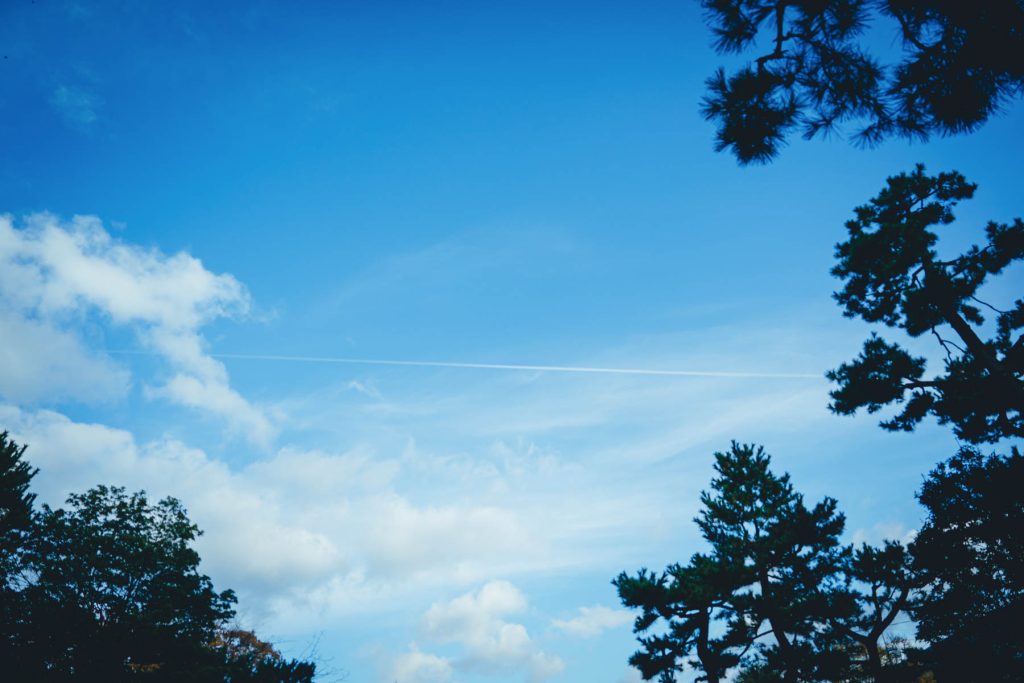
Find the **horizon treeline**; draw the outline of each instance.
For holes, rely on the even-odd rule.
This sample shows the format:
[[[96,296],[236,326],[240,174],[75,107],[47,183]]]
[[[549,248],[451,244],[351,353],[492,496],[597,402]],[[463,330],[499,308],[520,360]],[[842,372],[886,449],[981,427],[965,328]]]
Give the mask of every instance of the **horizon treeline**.
[[[19,445],[3,430],[0,439],[0,680],[45,683],[67,681],[194,681],[198,683],[310,683],[316,672],[315,662],[285,658],[271,644],[233,623],[237,598],[232,590],[216,591],[209,577],[199,572],[200,557],[192,545],[202,532],[190,521],[182,504],[172,496],[152,503],[143,491],[129,494],[124,488],[101,485],[68,497],[65,508],[35,507],[30,485],[37,471],[23,458],[28,445]]]

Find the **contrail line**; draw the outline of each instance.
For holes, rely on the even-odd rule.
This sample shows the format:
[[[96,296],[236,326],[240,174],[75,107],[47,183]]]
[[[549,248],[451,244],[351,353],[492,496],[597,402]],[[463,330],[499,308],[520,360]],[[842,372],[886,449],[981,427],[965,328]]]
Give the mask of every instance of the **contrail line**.
[[[805,373],[770,373],[626,368],[487,363],[353,358],[231,353],[210,353],[211,357],[222,359],[280,361],[285,362],[347,364],[354,365],[370,365],[501,370],[570,373],[692,377],[802,379],[821,379],[822,375]],[[128,354],[146,354],[147,352],[121,351]]]

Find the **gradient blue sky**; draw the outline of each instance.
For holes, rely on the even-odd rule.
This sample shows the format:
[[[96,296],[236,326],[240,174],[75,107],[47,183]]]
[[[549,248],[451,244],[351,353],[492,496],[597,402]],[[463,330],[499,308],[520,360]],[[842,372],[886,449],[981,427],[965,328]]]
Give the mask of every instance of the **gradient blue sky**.
[[[735,439],[763,442],[809,497],[836,496],[847,513],[849,539],[904,538],[921,520],[912,495],[927,470],[957,448],[949,433],[930,424],[913,436],[882,433],[870,417],[843,419],[827,414],[827,382],[814,378],[669,377],[306,363],[215,357],[224,353],[819,375],[855,354],[867,328],[842,318],[830,298],[832,249],[852,208],[875,194],[887,176],[924,161],[931,170],[958,169],[982,187],[952,231],[951,244],[971,239],[985,220],[1019,216],[1022,108],[1017,102],[977,134],[912,146],[898,140],[864,151],[837,140],[792,143],[771,166],[744,168],[712,149],[713,128],[697,112],[705,77],[728,60],[714,54],[696,2],[481,3],[65,2],[9,0],[0,14],[0,333],[0,423],[29,444],[42,499],[57,503],[70,491],[107,481],[181,497],[206,533],[201,542],[206,572],[241,595],[240,620],[299,655],[314,643],[326,666],[357,681],[632,681],[626,662],[634,641],[608,581],[620,571],[685,559],[700,547],[691,520],[710,473],[711,454]],[[993,287],[997,299],[1020,289],[1017,274]],[[893,46],[896,34],[881,26],[879,44]]]

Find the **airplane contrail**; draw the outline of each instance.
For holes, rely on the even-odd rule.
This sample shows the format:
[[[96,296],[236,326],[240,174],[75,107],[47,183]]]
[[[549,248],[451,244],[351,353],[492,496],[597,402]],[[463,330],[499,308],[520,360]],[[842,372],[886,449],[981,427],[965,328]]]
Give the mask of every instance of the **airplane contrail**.
[[[228,353],[210,353],[212,357],[223,359],[280,361],[287,362],[322,363],[449,368],[578,373],[689,377],[748,378],[821,379],[823,375],[806,373],[770,373],[658,369],[569,366],[433,361],[415,360],[370,359],[360,358]]]

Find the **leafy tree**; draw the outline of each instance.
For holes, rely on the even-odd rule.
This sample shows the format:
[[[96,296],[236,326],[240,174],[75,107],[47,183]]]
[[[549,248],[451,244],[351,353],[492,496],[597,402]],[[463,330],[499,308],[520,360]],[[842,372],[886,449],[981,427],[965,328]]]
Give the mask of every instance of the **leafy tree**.
[[[17,567],[19,580],[0,583],[0,679],[15,681],[189,681],[201,683],[311,683],[315,672],[314,663],[287,658],[250,632],[225,628],[233,613],[234,593],[215,591],[209,578],[198,571],[199,557],[192,545],[201,532],[189,519],[179,501],[170,497],[151,505],[144,492],[129,495],[123,488],[100,486],[67,498],[68,510],[44,507],[34,515],[28,485],[35,472],[22,458],[25,450],[0,433],[0,540],[4,567]]]
[[[886,188],[868,204],[855,209],[855,218],[846,223],[849,239],[836,246],[837,263],[832,272],[846,284],[834,297],[844,308],[844,315],[901,329],[914,338],[930,332],[945,351],[944,373],[925,379],[926,361],[874,335],[866,342],[860,356],[827,374],[839,387],[831,392],[833,412],[850,415],[862,407],[873,413],[890,403],[905,403],[900,414],[881,423],[884,429],[909,431],[929,413],[953,427],[958,437],[971,442],[995,442],[1001,438],[1024,436],[1024,323],[1024,299],[1018,299],[1006,310],[1000,310],[978,298],[979,290],[990,275],[998,275],[1014,262],[1024,259],[1024,222],[1016,218],[1012,225],[990,222],[985,229],[987,243],[949,259],[940,258],[936,250],[937,231],[933,228],[953,223],[956,203],[971,198],[976,187],[954,172],[929,176],[919,164],[913,173],[889,177]],[[982,307],[995,312],[995,330],[988,340],[979,335],[985,320]]]
[[[1024,604],[1024,461],[1024,457],[1015,448],[1009,456],[983,456],[977,449],[967,448],[932,471],[917,496],[929,515],[912,546],[915,567],[928,582],[914,610],[919,637],[936,643],[929,654],[939,663],[940,679],[944,672],[951,680],[1024,681],[1024,651],[1016,634]],[[964,658],[964,651],[972,651],[972,657]]]
[[[702,113],[718,124],[716,150],[731,149],[741,163],[771,161],[790,133],[797,129],[808,139],[831,132],[845,122],[860,122],[855,141],[870,144],[891,136],[915,139],[973,131],[1024,89],[1024,6],[1018,0],[988,0],[980,4],[953,0],[701,0],[719,53],[740,53],[752,48],[761,36],[768,39],[769,49],[730,75],[720,68],[709,80]],[[873,19],[884,19],[903,41],[901,58],[887,65],[865,45],[865,34]]]
[[[29,485],[36,472],[23,458],[25,446],[20,446],[8,437],[8,431],[0,432],[0,660],[7,654],[13,653],[17,642],[16,635],[23,611],[16,579],[20,572],[24,547],[31,525],[34,495],[28,492]]]
[[[313,678],[316,666],[310,662],[284,658],[272,645],[258,638],[252,631],[237,629],[227,629],[218,633],[209,647],[222,655],[225,674],[221,679],[227,683],[309,683]]]
[[[209,657],[206,646],[233,612],[234,593],[214,591],[210,579],[198,571],[199,557],[191,544],[200,533],[178,501],[170,497],[151,505],[143,492],[128,495],[123,488],[100,486],[68,498],[69,510],[54,510],[44,504],[25,557],[32,577],[24,597],[29,610],[23,629],[23,665],[35,668],[40,681],[84,677],[96,680],[122,680],[134,673],[172,679],[185,677]]]

